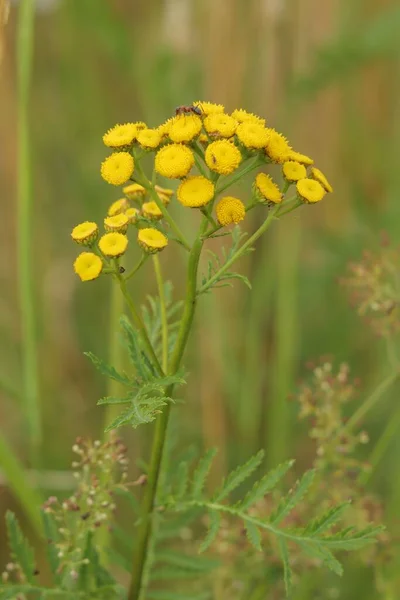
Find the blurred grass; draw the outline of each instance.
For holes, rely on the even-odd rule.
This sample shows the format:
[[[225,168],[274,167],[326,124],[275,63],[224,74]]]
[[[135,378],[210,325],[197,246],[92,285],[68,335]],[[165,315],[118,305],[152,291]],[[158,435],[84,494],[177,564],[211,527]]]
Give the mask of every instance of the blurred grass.
[[[263,114],[271,125],[282,129],[298,149],[312,155],[333,182],[336,194],[306,214],[286,220],[239,265],[253,280],[253,293],[238,285],[204,300],[198,315],[187,362],[190,378],[186,406],[174,418],[174,432],[179,430],[182,444],[195,440],[220,447],[219,472],[264,445],[270,465],[284,456],[298,456],[301,470],[312,451],[296,423],[295,407],[285,401],[308,360],[328,353],[351,364],[353,373],[361,378],[364,398],[384,376],[383,348],[349,308],[343,291],[337,283],[349,260],[359,256],[363,248],[376,246],[379,229],[386,229],[394,239],[399,238],[398,199],[400,176],[397,161],[400,138],[400,11],[397,1],[324,2],[293,0],[281,3],[232,0],[127,2],[63,1],[48,12],[37,13],[34,75],[29,108],[33,129],[33,154],[35,182],[33,238],[37,299],[38,344],[44,443],[42,449],[44,468],[68,469],[71,459],[70,448],[76,435],[100,436],[105,414],[95,406],[98,398],[107,393],[105,382],[95,374],[81,353],[89,349],[104,357],[118,351],[109,334],[111,291],[103,280],[84,287],[77,282],[70,266],[77,252],[68,238],[72,226],[83,219],[99,220],[117,194],[98,177],[99,164],[105,154],[100,135],[115,122],[144,119],[154,124],[171,114],[175,106],[203,98],[227,104],[228,111],[238,105]],[[19,370],[23,345],[16,301],[17,286],[15,253],[16,241],[15,189],[16,185],[14,60],[16,12],[13,8],[7,30],[0,84],[0,132],[9,149],[0,156],[1,220],[0,377],[0,419],[3,431],[24,462],[29,463],[29,444],[23,433],[24,411],[13,396],[25,387]],[[400,497],[399,464],[398,443],[393,439],[368,487],[383,492],[392,531],[398,533],[395,510]],[[373,445],[386,430],[392,417],[397,419],[397,394],[394,388],[377,410],[366,418]],[[176,294],[182,291],[180,250],[161,257],[163,273],[176,280]],[[124,432],[132,447],[132,458],[147,454],[149,431]],[[156,288],[151,267],[131,285],[137,298]],[[357,592],[368,600],[378,597],[368,582],[357,578]],[[189,214],[183,227],[192,228],[196,215]],[[342,598],[352,598],[350,586]],[[0,496],[3,513],[7,498]]]

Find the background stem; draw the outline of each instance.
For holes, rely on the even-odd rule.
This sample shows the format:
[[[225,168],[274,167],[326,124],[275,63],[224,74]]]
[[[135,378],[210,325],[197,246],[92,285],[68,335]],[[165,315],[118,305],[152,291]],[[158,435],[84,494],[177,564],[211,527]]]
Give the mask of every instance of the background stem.
[[[159,294],[161,311],[161,318],[162,340],[162,368],[165,374],[168,370],[168,326],[166,306],[164,286],[162,275],[160,262],[158,254],[153,254],[153,262]]]

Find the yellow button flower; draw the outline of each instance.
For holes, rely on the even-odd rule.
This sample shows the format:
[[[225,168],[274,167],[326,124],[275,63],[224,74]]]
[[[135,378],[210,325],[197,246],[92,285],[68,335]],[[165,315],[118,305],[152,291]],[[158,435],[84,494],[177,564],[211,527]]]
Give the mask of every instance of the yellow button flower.
[[[161,175],[168,178],[182,178],[186,176],[194,165],[194,159],[193,152],[186,146],[182,144],[174,144],[174,143],[165,146],[158,151],[155,157],[155,170]]]
[[[314,162],[314,160],[306,155],[292,150],[289,154],[288,156],[288,160],[293,160],[305,165],[312,165]]]
[[[156,253],[160,251],[167,246],[168,242],[168,238],[161,232],[153,228],[145,228],[139,230],[138,235],[138,243],[146,252],[151,254]]]
[[[241,200],[230,196],[226,196],[221,199],[216,206],[216,214],[219,225],[226,226],[233,223],[236,224],[243,220],[246,214],[245,207]]]
[[[246,121],[238,125],[236,132],[236,134],[239,140],[246,148],[250,148],[259,149],[264,148],[267,144],[269,140],[270,135],[269,130],[262,125],[257,122]]]
[[[307,202],[311,203],[315,203],[320,201],[325,196],[326,192],[322,186],[318,181],[309,178],[305,178],[297,182],[296,187],[297,187],[297,191],[300,197]]]
[[[74,269],[77,275],[80,277],[81,281],[88,281],[96,279],[100,274],[103,268],[103,264],[101,258],[95,254],[91,252],[82,252],[76,259],[74,263]]]
[[[86,221],[74,227],[71,233],[72,239],[79,244],[89,246],[93,244],[97,238],[98,234],[98,227],[96,223],[92,222]]]
[[[169,126],[168,135],[172,141],[178,143],[191,141],[198,136],[202,128],[202,121],[199,116],[192,114],[185,114],[183,115],[179,115],[173,118]]]
[[[108,210],[108,216],[114,216],[120,213],[125,211],[129,206],[129,201],[125,198],[121,198],[111,204]]]
[[[231,116],[240,123],[249,122],[257,123],[261,125],[265,126],[265,119],[251,113],[250,113],[243,109],[237,109],[232,112]]]
[[[235,119],[230,116],[223,113],[214,113],[207,116],[204,120],[204,127],[207,132],[212,136],[218,136],[227,138],[232,137],[235,133],[238,123]],[[205,142],[209,141],[205,135]]]
[[[104,219],[104,226],[107,232],[116,232],[125,233],[127,230],[129,220],[125,213],[120,213],[113,216],[109,216]]]
[[[134,169],[134,158],[127,152],[115,152],[104,160],[101,166],[101,174],[104,180],[113,185],[121,185],[127,182],[133,173]]]
[[[145,188],[141,185],[137,183],[132,183],[127,186],[123,187],[123,192],[128,198],[132,199],[136,199],[146,194],[146,192]]]
[[[209,102],[197,101],[193,103],[193,105],[199,108],[204,116],[211,115],[209,114],[223,113],[225,109],[223,105],[221,104],[217,104]]]
[[[218,140],[211,143],[207,148],[205,154],[205,161],[207,165],[211,170],[220,174],[227,175],[231,173],[237,169],[241,162],[242,156],[238,148],[231,142],[227,140]]]
[[[290,155],[292,149],[287,140],[283,135],[277,132],[273,129],[269,129],[269,139],[265,149],[266,153],[273,162],[280,163],[286,162],[288,160],[297,160]]]
[[[333,189],[326,177],[320,170],[315,167],[311,169],[311,177],[320,183],[325,190],[327,192],[332,193]]]
[[[132,224],[136,222],[138,218],[139,214],[139,210],[133,207],[129,207],[125,212],[125,214],[130,224]]]
[[[157,148],[160,144],[162,139],[162,133],[157,129],[150,129],[145,128],[147,129],[143,129],[138,133],[137,138],[138,143],[145,149],[153,149]]]
[[[264,173],[260,173],[256,175],[255,184],[256,190],[261,198],[266,200],[275,204],[282,202],[282,194],[278,186],[272,179],[270,176]]]
[[[293,182],[307,177],[307,172],[305,166],[295,161],[288,161],[283,164],[282,170],[285,178],[288,182]]]
[[[106,146],[114,148],[119,148],[131,145],[136,138],[137,134],[140,130],[140,129],[145,127],[145,124],[140,122],[134,123],[118,124],[111,128],[107,132],[103,137],[103,141]]]
[[[156,220],[161,219],[163,215],[161,211],[154,200],[149,202],[147,202],[142,205],[142,211],[145,217]]]
[[[174,190],[167,188],[162,187],[156,184],[155,187],[155,192],[156,190],[158,196],[164,205],[167,206],[170,202],[171,198],[174,194]]]
[[[192,176],[183,181],[180,185],[177,191],[177,197],[180,203],[184,206],[194,208],[202,207],[212,200],[214,196],[215,190],[213,183],[203,176]]]
[[[102,236],[99,241],[99,247],[102,253],[106,256],[115,258],[120,256],[125,253],[128,245],[128,239],[125,235],[121,233],[116,232],[114,233],[108,233]]]

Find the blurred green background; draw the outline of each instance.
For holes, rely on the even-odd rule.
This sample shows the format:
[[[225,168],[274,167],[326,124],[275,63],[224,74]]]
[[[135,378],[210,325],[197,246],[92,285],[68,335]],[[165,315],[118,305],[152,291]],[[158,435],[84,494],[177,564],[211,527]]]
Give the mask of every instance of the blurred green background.
[[[101,220],[109,204],[120,195],[100,178],[99,166],[106,153],[100,136],[116,122],[143,120],[154,126],[172,114],[175,106],[203,99],[225,104],[228,111],[240,106],[265,117],[269,125],[281,130],[298,150],[312,156],[334,185],[335,193],[313,209],[297,212],[280,223],[239,266],[253,281],[253,292],[238,283],[202,300],[186,361],[190,376],[184,404],[171,426],[182,448],[189,443],[220,447],[216,477],[258,448],[265,447],[270,466],[287,457],[298,457],[299,470],[311,465],[312,447],[296,420],[297,407],[286,402],[308,360],[327,354],[350,364],[353,374],[361,378],[361,399],[387,372],[382,344],[349,308],[347,296],[337,282],[349,261],[360,256],[363,248],[376,249],[381,229],[397,240],[400,232],[399,188],[400,104],[400,5],[392,0],[98,0],[43,1],[36,4],[33,76],[30,103],[34,196],[32,259],[39,373],[39,394],[43,427],[40,467],[47,482],[39,491],[45,496],[69,484],[70,451],[76,435],[100,437],[104,414],[95,404],[107,389],[82,353],[88,349],[106,358],[110,348],[110,288],[108,279],[82,285],[71,269],[77,250],[70,238],[71,227],[83,220]],[[16,131],[17,122],[15,50],[18,7],[14,2],[3,36],[4,51],[0,71],[0,215],[0,421],[2,434],[28,469],[32,467],[21,368],[21,334],[18,290],[16,191],[18,176]],[[390,530],[398,535],[397,508],[400,498],[398,434],[394,436],[370,488],[383,496]],[[393,389],[369,416],[365,425],[374,443],[398,407],[398,389]],[[178,249],[161,254],[163,270],[174,281],[176,295],[181,294],[184,281],[184,258]],[[148,455],[150,426],[125,434],[132,460]],[[155,291],[154,276],[149,266],[131,285],[137,299]],[[3,478],[0,482],[0,513],[17,505]],[[183,227],[192,228],[197,217],[177,211]],[[359,582],[363,598],[385,597]],[[4,558],[4,525],[0,518],[0,559]],[[237,189],[245,197],[248,187]],[[254,228],[256,216],[246,224]]]

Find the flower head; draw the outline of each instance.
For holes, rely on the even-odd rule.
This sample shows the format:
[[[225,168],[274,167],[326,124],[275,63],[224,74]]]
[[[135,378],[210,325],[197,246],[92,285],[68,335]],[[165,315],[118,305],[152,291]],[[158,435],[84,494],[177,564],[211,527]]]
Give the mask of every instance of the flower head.
[[[320,183],[325,190],[325,191],[330,193],[334,192],[332,187],[323,173],[318,169],[314,167],[311,170],[311,177]]]
[[[305,166],[295,161],[288,161],[284,163],[282,168],[285,179],[290,182],[294,182],[307,177],[307,172]]]
[[[234,135],[238,124],[236,120],[232,117],[224,113],[212,113],[204,119],[204,127],[210,136],[216,136],[229,138]],[[207,136],[205,138],[206,143],[208,141]]]
[[[255,122],[251,121],[245,121],[238,125],[236,132],[236,134],[240,142],[247,148],[261,149],[267,145],[270,135],[269,130],[262,125],[257,122]]]
[[[128,198],[132,199],[136,199],[141,197],[145,195],[146,191],[144,187],[141,185],[137,183],[133,183],[126,186],[123,188],[123,192]]]
[[[288,156],[288,160],[293,160],[305,165],[312,165],[314,162],[314,160],[306,155],[295,151],[291,150]]]
[[[220,174],[227,175],[236,170],[242,160],[242,156],[238,148],[231,142],[227,140],[218,140],[211,143],[207,148],[205,154],[205,161],[207,165],[211,170]]]
[[[194,159],[193,152],[186,146],[182,144],[176,144],[172,143],[165,146],[158,151],[155,157],[155,170],[161,175],[168,178],[182,178],[186,176],[194,165]]]
[[[215,191],[213,183],[203,176],[193,176],[183,180],[177,191],[177,197],[180,203],[186,207],[197,208],[205,205],[212,200]]]
[[[162,203],[166,206],[168,205],[174,193],[174,190],[168,188],[164,188],[156,184],[155,187],[155,192],[156,190],[158,196]]]
[[[96,279],[100,274],[103,268],[103,264],[101,258],[95,254],[91,252],[82,252],[76,259],[74,263],[74,269],[75,271],[82,281],[88,281]]]
[[[232,112],[231,116],[240,123],[246,122],[250,122],[257,123],[261,125],[265,126],[265,119],[251,113],[250,113],[243,109],[236,109]]]
[[[173,118],[169,118],[169,119],[160,125],[157,128],[159,132],[163,139],[168,136],[170,126],[173,120]]]
[[[189,142],[198,136],[202,128],[202,121],[200,117],[194,114],[185,114],[181,115],[178,115],[172,119],[172,121],[169,126],[168,134],[171,140],[176,143]]]
[[[128,181],[134,170],[134,158],[127,152],[115,152],[104,160],[101,166],[101,174],[104,180],[113,185],[121,185]]]
[[[136,222],[139,215],[139,211],[137,208],[131,207],[125,211],[125,215],[127,218],[129,223],[132,224]]]
[[[153,129],[148,128],[143,129],[138,133],[137,138],[138,143],[145,149],[153,149],[157,148],[160,144],[162,139],[162,133],[157,129]]]
[[[324,197],[326,193],[324,189],[321,184],[317,181],[309,178],[305,178],[298,181],[296,187],[297,187],[297,191],[300,197],[307,202],[311,203],[315,203],[320,201]]]
[[[225,226],[233,223],[237,224],[244,219],[246,212],[245,207],[241,200],[234,197],[226,196],[221,199],[216,206],[216,214],[219,225]]]
[[[97,238],[98,234],[98,227],[96,223],[92,222],[86,221],[74,227],[71,233],[72,239],[79,244],[87,246],[91,246]]]
[[[168,238],[161,232],[156,229],[152,228],[146,228],[138,230],[138,243],[146,252],[151,253],[155,253],[160,251],[167,246],[168,242]]]
[[[112,128],[108,130],[106,134],[103,135],[103,141],[106,146],[114,148],[119,148],[129,146],[132,144],[141,128],[145,127],[145,123],[127,123],[125,124],[117,124]]]
[[[290,154],[292,150],[286,138],[281,134],[277,132],[273,129],[269,129],[269,139],[265,149],[266,153],[273,162],[282,163],[288,160],[297,160],[291,157]]]
[[[144,216],[150,219],[154,219],[157,220],[162,218],[163,214],[157,205],[155,201],[149,201],[151,202],[147,202],[142,205],[142,209]]]
[[[125,233],[127,229],[129,220],[125,213],[120,213],[113,216],[109,216],[104,219],[104,226],[107,232],[116,232]]]
[[[108,216],[114,216],[120,213],[125,211],[129,206],[129,201],[125,198],[121,198],[111,204],[108,210]]]
[[[201,110],[203,115],[206,116],[217,113],[223,113],[225,109],[223,105],[221,104],[217,104],[209,102],[197,101],[193,102],[193,106],[197,107]]]
[[[256,177],[255,182],[255,186],[256,190],[261,198],[266,200],[275,204],[282,202],[282,194],[278,186],[272,179],[270,176],[264,173],[259,173]]]
[[[99,243],[99,247],[102,253],[106,256],[115,258],[120,256],[125,253],[128,245],[128,238],[124,234],[116,232],[107,233],[100,238]]]

